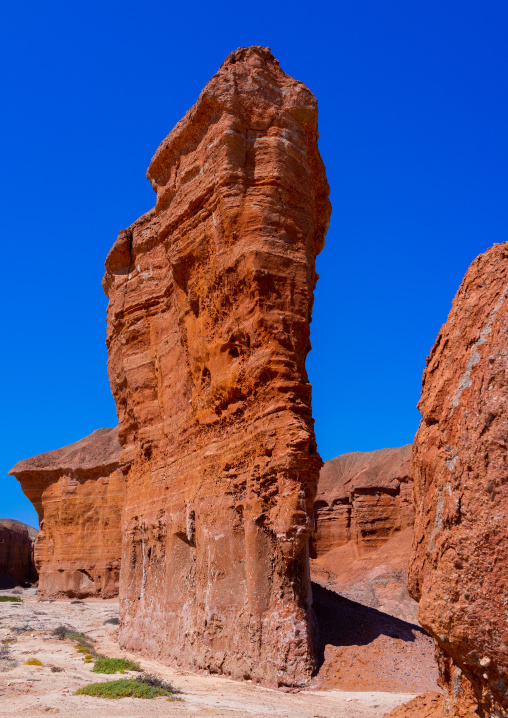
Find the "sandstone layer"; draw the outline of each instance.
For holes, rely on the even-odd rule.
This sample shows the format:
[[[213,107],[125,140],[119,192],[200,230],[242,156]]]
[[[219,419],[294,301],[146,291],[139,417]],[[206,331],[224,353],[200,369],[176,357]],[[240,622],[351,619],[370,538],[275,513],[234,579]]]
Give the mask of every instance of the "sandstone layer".
[[[121,462],[121,447],[118,441],[118,428],[95,430],[91,435],[66,447],[21,461],[8,472],[19,480],[23,491],[34,505],[39,516],[40,528],[35,546],[35,561],[39,576],[38,596],[42,598],[81,597],[112,597],[118,594],[121,544],[121,514],[125,491],[125,476],[128,467]]]
[[[197,102],[160,145],[147,172],[157,196],[155,208],[121,233],[106,260],[104,287],[109,299],[107,339],[110,381],[118,412],[124,460],[131,463],[123,519],[120,645],[177,664],[277,684],[301,684],[314,670],[308,542],[313,526],[312,511],[321,459],[317,453],[311,411],[311,389],[305,369],[315,280],[315,258],[323,246],[330,215],[329,189],[317,145],[317,102],[307,88],[284,73],[268,48],[252,47],[233,51],[204,89]]]
[[[422,420],[413,445],[412,474],[414,479],[416,512],[415,533],[408,585],[411,595],[420,602],[419,621],[437,642],[442,683],[445,689],[444,713],[451,716],[506,716],[508,712],[508,560],[506,549],[508,542],[508,374],[507,370],[508,348],[508,247],[507,243],[495,245],[472,263],[455,298],[446,323],[442,328],[427,360],[419,406]]]
[[[314,511],[315,529],[311,543],[311,578],[354,600],[413,623],[417,623],[417,604],[409,597],[406,587],[407,571],[411,549],[414,512],[412,501],[412,482],[409,475],[410,471],[411,445],[369,452],[354,452],[342,455],[326,462],[321,469]]]
[[[0,519],[0,589],[9,588],[15,585],[26,585],[37,581],[37,573],[34,562],[34,545],[37,534],[37,530],[28,525],[13,519]]]

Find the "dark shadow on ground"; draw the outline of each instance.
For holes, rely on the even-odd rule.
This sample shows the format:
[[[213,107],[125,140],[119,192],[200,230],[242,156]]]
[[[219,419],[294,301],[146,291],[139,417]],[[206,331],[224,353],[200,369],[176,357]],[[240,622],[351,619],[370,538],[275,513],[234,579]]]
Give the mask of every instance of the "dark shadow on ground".
[[[313,603],[317,626],[316,631],[316,645],[318,664],[318,669],[323,665],[325,646],[330,644],[334,646],[364,646],[372,642],[381,634],[407,642],[415,642],[417,634],[428,635],[422,628],[374,609],[348,599],[333,591],[317,583],[312,582]]]

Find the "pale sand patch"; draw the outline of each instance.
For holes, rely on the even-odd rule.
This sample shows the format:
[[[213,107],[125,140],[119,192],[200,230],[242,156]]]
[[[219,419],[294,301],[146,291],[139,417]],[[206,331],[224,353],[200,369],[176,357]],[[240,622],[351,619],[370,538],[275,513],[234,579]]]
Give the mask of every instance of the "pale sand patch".
[[[118,615],[118,602],[114,600],[89,600],[79,603],[67,601],[37,601],[34,588],[22,591],[23,604],[0,603],[0,641],[15,639],[8,644],[10,657],[15,664],[0,659],[0,717],[10,718],[58,715],[62,718],[159,718],[195,717],[220,718],[379,718],[396,706],[411,699],[413,694],[305,690],[295,694],[257,686],[247,682],[236,682],[221,676],[198,675],[172,668],[153,660],[144,659],[120,649],[116,641],[117,627],[103,622]],[[181,703],[163,698],[151,700],[132,699],[110,700],[72,695],[76,689],[88,683],[119,678],[118,674],[111,676],[94,674],[69,641],[61,641],[51,636],[51,631],[62,623],[93,637],[99,652],[112,657],[128,657],[140,663],[143,669],[166,679],[181,691]],[[26,666],[25,661],[32,657],[40,660],[45,667]],[[51,672],[51,665],[62,668],[62,672]],[[12,595],[12,591],[2,591],[0,595]]]

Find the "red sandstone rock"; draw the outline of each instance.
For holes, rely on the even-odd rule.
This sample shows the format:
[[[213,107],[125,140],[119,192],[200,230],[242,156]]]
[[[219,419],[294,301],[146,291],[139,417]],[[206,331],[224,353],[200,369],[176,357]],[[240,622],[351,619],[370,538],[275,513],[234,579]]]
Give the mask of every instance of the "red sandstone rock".
[[[412,485],[409,475],[411,445],[369,452],[351,452],[326,462],[321,470],[314,509],[315,529],[311,545],[311,578],[325,584],[351,599],[411,622],[416,623],[417,605],[409,596],[406,587],[406,579],[411,547],[414,512],[411,499]]]
[[[312,528],[312,509],[321,460],[317,453],[311,414],[311,389],[305,369],[315,279],[315,257],[322,248],[330,214],[326,176],[317,145],[317,103],[310,90],[284,73],[268,49],[253,47],[233,51],[202,92],[198,100],[158,148],[147,173],[157,194],[156,208],[122,231],[107,258],[104,288],[109,298],[108,325],[109,377],[119,417],[124,460],[131,462],[123,520],[120,645],[185,666],[292,686],[304,682],[316,666],[312,645],[308,541]]]
[[[24,585],[38,581],[34,563],[33,550],[34,543],[37,536],[37,530],[21,522],[11,519],[0,519],[0,588],[10,588],[16,585]]]
[[[452,309],[427,360],[419,406],[422,419],[413,447],[412,469],[415,485],[416,518],[412,560],[408,583],[410,594],[420,602],[419,621],[437,641],[442,682],[446,690],[444,710],[448,716],[508,716],[508,562],[506,550],[508,543],[508,374],[507,369],[508,347],[508,243],[495,245],[472,263],[453,302]]]
[[[413,699],[408,702],[397,707],[384,716],[386,718],[440,718],[443,714],[443,696],[436,692],[428,692]]]
[[[44,598],[100,596],[106,598],[117,595],[118,591],[121,544],[120,529],[121,512],[124,498],[126,466],[121,463],[121,448],[118,442],[118,428],[97,430],[84,439],[58,450],[42,454],[19,462],[9,473],[18,479],[24,492],[34,505],[39,515],[40,528],[35,547],[35,560],[39,575],[38,597]]]

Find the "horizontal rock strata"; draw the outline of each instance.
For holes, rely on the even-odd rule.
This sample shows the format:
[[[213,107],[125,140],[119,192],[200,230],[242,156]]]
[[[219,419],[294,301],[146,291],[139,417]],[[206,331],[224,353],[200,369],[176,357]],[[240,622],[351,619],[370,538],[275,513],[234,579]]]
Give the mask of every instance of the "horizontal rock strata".
[[[312,527],[312,509],[321,460],[317,453],[311,414],[311,389],[305,369],[314,288],[316,255],[322,248],[330,214],[326,176],[317,146],[317,103],[310,90],[284,73],[268,49],[253,47],[233,52],[205,88],[196,103],[160,145],[147,172],[157,195],[156,208],[121,232],[107,258],[104,288],[109,298],[107,338],[110,382],[117,407],[124,460],[131,462],[123,520],[120,642],[124,647],[185,666],[278,684],[301,684],[316,665],[312,646],[308,543]]]
[[[42,454],[19,462],[9,473],[19,480],[23,491],[34,505],[39,515],[40,529],[35,546],[35,561],[39,576],[38,597],[43,598],[78,597],[112,597],[118,594],[121,544],[121,512],[124,500],[126,467],[121,461],[121,449],[118,439],[118,428],[97,430],[84,439],[58,450]]]
[[[37,534],[37,530],[21,522],[11,519],[0,519],[0,589],[10,588],[16,585],[26,585],[37,581],[37,573],[34,562],[34,545]]]
[[[446,691],[443,703],[445,716],[508,716],[508,560],[506,550],[508,543],[508,248],[507,243],[495,245],[472,263],[455,298],[446,323],[442,328],[427,360],[419,406],[422,419],[413,447],[412,468],[417,508],[413,552],[408,585],[411,595],[420,602],[419,620],[437,642],[442,683]]]
[[[311,543],[311,570],[313,579],[325,584],[347,597],[410,622],[416,622],[417,605],[408,595],[406,587],[407,570],[411,548],[414,513],[412,502],[412,483],[409,476],[411,445],[366,452],[352,452],[327,461],[321,469],[314,511],[315,529]]]

